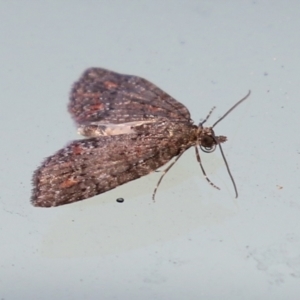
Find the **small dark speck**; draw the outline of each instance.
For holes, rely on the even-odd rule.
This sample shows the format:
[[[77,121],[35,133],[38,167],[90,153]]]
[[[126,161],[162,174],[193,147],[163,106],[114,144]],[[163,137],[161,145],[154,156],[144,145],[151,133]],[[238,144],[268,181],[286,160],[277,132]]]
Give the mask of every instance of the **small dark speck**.
[[[123,203],[124,202],[124,198],[118,198],[115,200],[119,203]]]
[[[264,72],[264,76],[268,76],[268,73],[266,72]]]

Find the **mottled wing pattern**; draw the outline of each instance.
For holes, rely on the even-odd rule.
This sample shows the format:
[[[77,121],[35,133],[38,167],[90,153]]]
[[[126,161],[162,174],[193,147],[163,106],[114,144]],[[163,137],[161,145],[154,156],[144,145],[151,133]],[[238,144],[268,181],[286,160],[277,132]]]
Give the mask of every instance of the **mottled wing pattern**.
[[[104,136],[93,138],[74,141],[43,162],[41,167],[34,173],[33,182],[34,186],[32,200],[32,204],[36,206],[46,207],[62,205],[85,199],[107,191],[125,183],[150,173],[166,163],[175,156],[181,153],[193,144],[189,141],[189,135],[190,129],[189,125],[176,128],[176,124],[172,123],[160,122],[145,128],[144,124],[136,134],[113,135],[108,137]]]
[[[76,123],[80,125],[84,124],[88,124],[92,122],[111,123],[117,124],[136,121],[143,121],[164,118],[174,121],[191,122],[188,109],[169,95],[150,82],[140,77],[120,74],[100,68],[92,68],[85,71],[80,79],[73,86],[70,97],[69,110]]]

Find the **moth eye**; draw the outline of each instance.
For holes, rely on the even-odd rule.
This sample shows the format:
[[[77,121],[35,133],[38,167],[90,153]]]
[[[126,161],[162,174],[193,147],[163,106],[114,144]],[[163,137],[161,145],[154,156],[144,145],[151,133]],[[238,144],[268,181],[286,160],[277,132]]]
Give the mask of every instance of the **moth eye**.
[[[201,142],[200,147],[203,152],[210,153],[214,151],[216,147],[216,141],[210,136],[204,136],[201,140]]]
[[[205,148],[211,148],[214,144],[215,146],[216,142],[213,137],[206,135],[207,136],[203,136],[201,139],[201,145]]]

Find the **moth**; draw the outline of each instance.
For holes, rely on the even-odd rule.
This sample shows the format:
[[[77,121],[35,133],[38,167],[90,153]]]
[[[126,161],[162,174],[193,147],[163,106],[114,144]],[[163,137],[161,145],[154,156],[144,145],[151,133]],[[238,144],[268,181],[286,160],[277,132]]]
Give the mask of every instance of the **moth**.
[[[218,145],[222,155],[237,196],[237,189],[230,171],[221,146],[228,139],[224,136],[215,136],[214,127],[251,94],[250,92],[210,127],[203,127],[211,112],[204,121],[197,125],[192,121],[188,109],[169,95],[152,83],[140,77],[120,74],[100,68],[90,68],[84,72],[82,76],[72,87],[68,109],[78,127],[78,132],[87,138],[73,141],[53,155],[45,159],[39,168],[34,172],[33,178],[32,205],[40,207],[49,207],[67,204],[86,199],[105,192],[150,173],[156,170],[174,158],[173,162],[165,169],[153,193],[153,200],[157,189],[163,177],[186,150],[193,146],[196,152],[196,156],[203,173],[210,184],[216,187],[207,177],[200,158],[198,147],[207,152],[213,152]]]

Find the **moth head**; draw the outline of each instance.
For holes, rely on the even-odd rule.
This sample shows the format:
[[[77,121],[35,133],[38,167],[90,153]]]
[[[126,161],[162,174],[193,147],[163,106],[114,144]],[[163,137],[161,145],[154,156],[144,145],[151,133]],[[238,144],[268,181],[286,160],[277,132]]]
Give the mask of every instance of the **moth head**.
[[[216,136],[212,128],[210,127],[202,127],[202,129],[200,125],[199,129],[200,127],[199,145],[202,151],[208,153],[215,151],[217,145],[226,141],[227,141],[227,137],[223,136]]]
[[[218,145],[229,175],[233,184],[237,199],[238,194],[235,182],[231,173],[226,159],[222,148],[221,143],[224,143],[228,138],[224,136],[216,136],[213,129],[218,123],[222,120],[233,110],[241,103],[249,97],[250,93],[249,90],[248,94],[239,101],[232,107],[220,118],[214,123],[212,127],[203,127],[203,124],[207,121],[211,114],[214,108],[210,111],[205,120],[200,123],[198,127],[198,144],[202,151],[209,153],[213,152]],[[196,148],[197,158],[201,167],[204,175],[206,176],[205,172],[202,165],[199,154]]]

